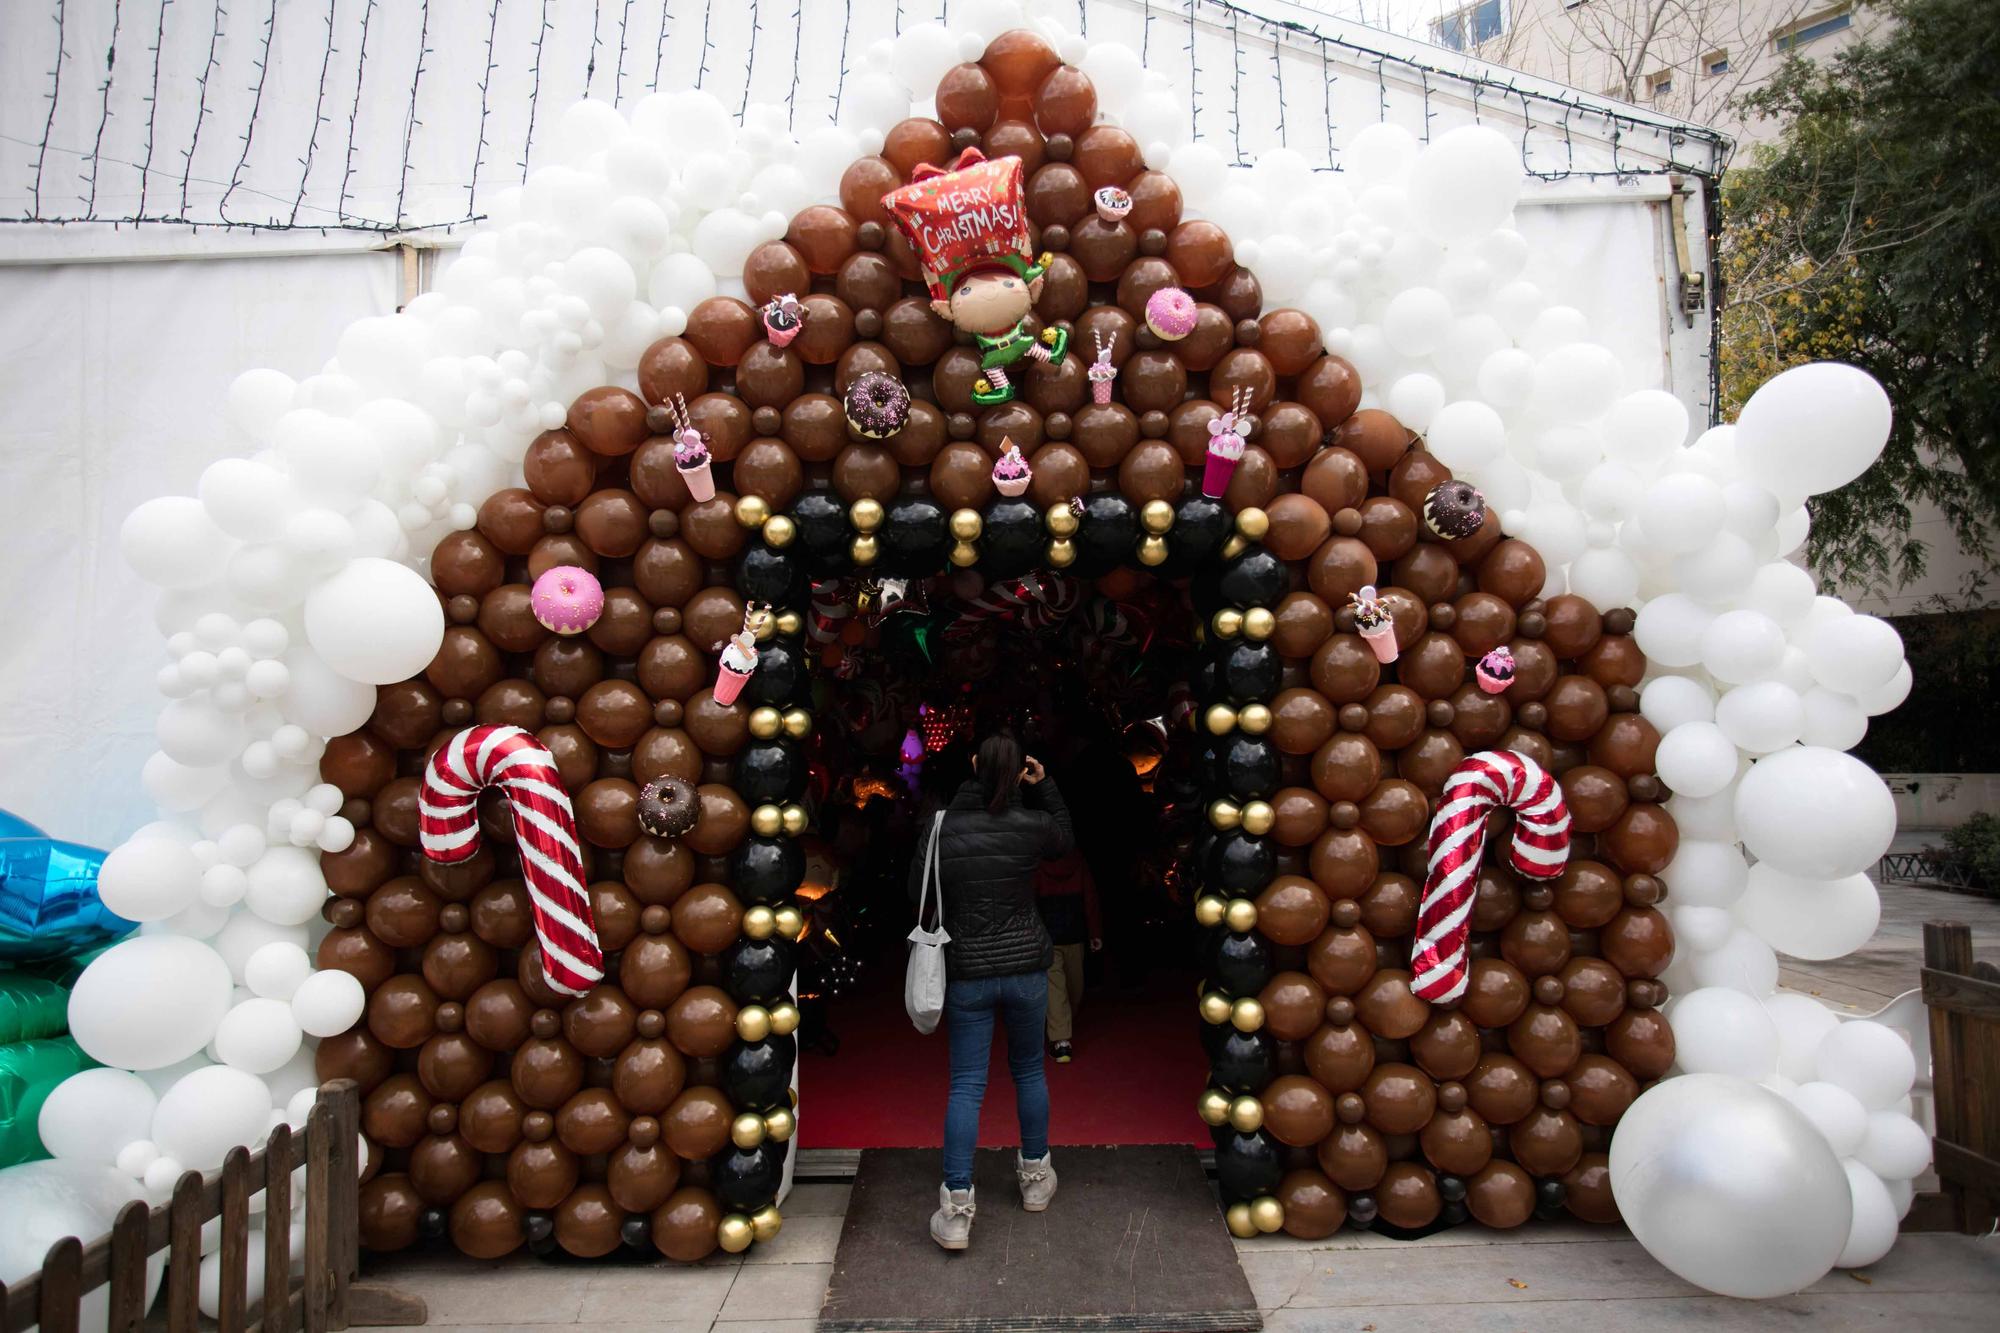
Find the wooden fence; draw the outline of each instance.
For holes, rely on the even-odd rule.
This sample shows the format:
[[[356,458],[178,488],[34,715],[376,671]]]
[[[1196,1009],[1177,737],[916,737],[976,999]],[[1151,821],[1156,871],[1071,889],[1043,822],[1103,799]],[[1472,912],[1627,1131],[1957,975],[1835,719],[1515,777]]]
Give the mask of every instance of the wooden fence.
[[[1925,924],[1922,991],[1929,1015],[1935,1110],[1934,1166],[1940,1181],[1941,1208],[1935,1213],[1943,1228],[1972,1233],[1990,1232],[2000,1211],[2000,971],[1991,962],[1974,962],[1970,928],[1956,922],[1929,922]]]
[[[353,1080],[337,1080],[322,1086],[302,1136],[281,1124],[254,1155],[240,1146],[229,1153],[220,1173],[208,1178],[193,1170],[180,1177],[165,1208],[134,1201],[121,1210],[110,1233],[86,1243],[73,1236],[51,1246],[41,1271],[10,1287],[0,1286],[0,1333],[19,1333],[38,1324],[43,1333],[75,1333],[83,1296],[108,1286],[111,1333],[134,1333],[147,1325],[147,1266],[152,1256],[167,1252],[163,1324],[172,1333],[192,1333],[205,1325],[197,1305],[203,1224],[221,1219],[221,1278],[216,1327],[231,1333],[257,1325],[265,1333],[343,1329],[352,1324],[350,1298],[358,1267],[359,1095]],[[263,1243],[265,1298],[253,1305],[247,1292],[251,1198],[260,1191],[265,1195]],[[292,1280],[291,1221],[301,1201],[294,1198],[293,1172],[305,1166],[303,1278]]]

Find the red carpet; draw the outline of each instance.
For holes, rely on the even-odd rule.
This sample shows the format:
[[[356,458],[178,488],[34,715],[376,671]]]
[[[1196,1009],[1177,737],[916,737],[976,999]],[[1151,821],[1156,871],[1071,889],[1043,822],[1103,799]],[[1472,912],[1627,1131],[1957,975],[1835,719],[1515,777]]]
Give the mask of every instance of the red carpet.
[[[1194,1103],[1206,1081],[1207,1062],[1196,1032],[1191,980],[1166,974],[1138,990],[1097,989],[1088,993],[1076,1025],[1075,1060],[1066,1066],[1046,1061],[1051,1100],[1051,1143],[1067,1145],[1208,1144],[1207,1129],[1195,1114]],[[948,1081],[947,1047],[943,1030],[926,1037],[916,1032],[902,1009],[899,977],[878,977],[874,993],[843,1002],[833,1019],[842,1044],[835,1057],[801,1052],[798,1144],[807,1148],[941,1148]],[[980,1146],[1018,1145],[1019,1133],[1011,1080],[1006,1072],[1004,1039],[996,1034],[988,1090],[981,1117]]]

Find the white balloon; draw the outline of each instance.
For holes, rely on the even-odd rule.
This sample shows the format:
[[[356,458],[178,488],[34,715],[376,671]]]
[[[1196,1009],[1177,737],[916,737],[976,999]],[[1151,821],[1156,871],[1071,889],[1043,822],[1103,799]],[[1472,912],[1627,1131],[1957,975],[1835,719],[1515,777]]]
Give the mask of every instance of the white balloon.
[[[268,849],[247,871],[248,879],[245,902],[252,913],[276,925],[291,927],[316,919],[327,894],[327,886],[315,851],[295,846],[276,846]]]
[[[1689,667],[1703,661],[1706,634],[1715,618],[1710,611],[1680,593],[1671,593],[1650,599],[1639,609],[1634,628],[1634,640],[1651,661],[1663,667]],[[1778,634],[1778,649],[1782,651],[1783,635]]]
[[[43,1146],[55,1158],[113,1166],[126,1144],[148,1137],[157,1096],[141,1077],[121,1069],[91,1068],[70,1076],[50,1091],[38,1114],[37,1129]]]
[[[1778,1031],[1779,1041],[1778,1071],[1788,1078],[1803,1083],[1817,1080],[1817,1048],[1824,1037],[1840,1025],[1838,1015],[1808,995],[1781,991],[1765,998],[1764,1005]]]
[[[1685,950],[1696,955],[1716,950],[1724,946],[1737,927],[1732,914],[1721,908],[1683,903],[1669,906],[1677,950]]]
[[[1656,766],[1659,777],[1671,790],[1697,797],[1711,795],[1725,787],[1735,776],[1737,760],[1735,747],[1718,725],[1712,722],[1688,721],[1662,736],[1657,751]]]
[[[1879,893],[1865,873],[1833,879],[1795,876],[1762,861],[1750,870],[1747,893],[1737,907],[1739,919],[1775,949],[1795,958],[1819,960],[1842,957],[1865,943],[1874,933],[1880,918]]]
[[[1896,1030],[1866,1019],[1846,1021],[1822,1040],[1815,1057],[1818,1076],[1847,1090],[1871,1111],[1889,1109],[1909,1093],[1916,1074],[1915,1057],[1909,1044]]]
[[[1611,1145],[1609,1168],[1613,1194],[1625,1223],[1652,1257],[1680,1276],[1717,1294],[1754,1299],[1783,1295],[1808,1287],[1828,1271],[1848,1241],[1852,1216],[1851,1193],[1841,1164],[1808,1120],[1781,1096],[1743,1080],[1710,1073],[1660,1081],[1639,1097],[1626,1112]]]
[[[1696,954],[1692,960],[1691,973],[1694,986],[1725,988],[1743,993],[1761,1000],[1776,989],[1779,969],[1776,955],[1770,946],[1746,929],[1736,928],[1720,943],[1713,948]]]
[[[1861,475],[1879,455],[1888,438],[1894,413],[1882,386],[1864,371],[1840,363],[1816,362],[1786,370],[1759,387],[1745,405],[1736,423],[1738,454],[1748,475],[1780,496],[1800,497],[1834,490]]]
[[[231,1147],[252,1145],[264,1135],[273,1103],[266,1085],[255,1075],[223,1065],[213,1065],[188,1073],[161,1097],[153,1118],[152,1138],[163,1153],[179,1160],[186,1168],[205,1171],[219,1169]]]
[[[1759,759],[1738,787],[1734,812],[1747,849],[1774,868],[1809,878],[1836,879],[1866,871],[1887,849],[1895,832],[1895,807],[1887,787],[1869,767],[1849,755],[1816,747],[1795,747]]]
[[[284,1066],[301,1048],[302,1032],[287,1001],[270,998],[252,998],[236,1004],[223,1018],[213,1039],[216,1054],[225,1065],[254,1074],[265,1074]]]
[[[107,908],[130,921],[141,922],[162,920],[184,910],[194,901],[200,885],[203,868],[186,845],[167,837],[134,838],[109,852],[98,872],[98,893]]]
[[[1648,489],[1638,507],[1637,518],[1648,547],[1666,554],[1686,554],[1707,546],[1720,532],[1725,513],[1722,489],[1715,482],[1698,474],[1680,473],[1662,477]]]
[[[1595,343],[1574,340],[1571,331],[1543,336],[1566,339],[1543,355],[1537,367],[1533,404],[1538,412],[1552,420],[1576,422],[1592,420],[1604,415],[1617,399],[1623,385],[1623,369],[1615,355]],[[1545,311],[1537,323],[1552,322],[1553,311]]]
[[[1341,164],[1362,186],[1398,181],[1410,168],[1422,147],[1411,133],[1400,126],[1385,122],[1377,122],[1366,126],[1349,141],[1341,153]],[[1176,153],[1174,175],[1185,180],[1180,153]]]
[[[1680,590],[1699,601],[1716,606],[1727,605],[1737,600],[1749,585],[1757,566],[1756,555],[1749,543],[1734,533],[1724,531],[1716,533],[1702,549],[1676,557],[1673,563],[1674,577]]]
[[[306,1034],[319,1038],[335,1036],[345,1031],[359,1019],[365,1006],[366,996],[359,980],[345,971],[330,969],[314,972],[301,983],[291,998],[292,1015]]]
[[[1677,397],[1662,390],[1646,389],[1628,394],[1613,404],[1604,421],[1604,436],[1609,456],[1635,467],[1646,467],[1660,462],[1685,441],[1689,422],[1687,408]]]
[[[1518,147],[1492,128],[1464,124],[1434,139],[1418,154],[1409,171],[1409,193],[1419,227],[1431,238],[1444,243],[1480,237],[1505,223],[1521,193],[1524,176]]]
[[[1799,1085],[1786,1096],[1821,1132],[1837,1157],[1850,1157],[1860,1147],[1867,1127],[1868,1112],[1851,1093],[1831,1083],[1814,1080]]]
[[[1859,697],[1888,685],[1904,661],[1901,638],[1889,623],[1872,615],[1852,615],[1815,621],[1805,627],[1801,640],[1816,681],[1830,690]]]
[[[312,972],[312,961],[303,948],[287,940],[265,945],[250,956],[245,965],[245,984],[258,996],[288,1002],[299,986]]]
[[[1695,798],[1677,794],[1669,800],[1668,807],[1684,839],[1690,838],[1733,844],[1739,839],[1734,817],[1734,784],[1711,797]]]
[[[1676,1042],[1676,1063],[1689,1074],[1725,1074],[1755,1082],[1775,1068],[1778,1051],[1777,1029],[1757,998],[1737,989],[1704,986],[1688,992],[1673,1005],[1669,1015]]]
[[[342,511],[365,499],[377,483],[383,468],[383,452],[375,438],[356,421],[314,407],[289,412],[278,424],[278,450],[288,466],[300,496]]]
[[[1428,287],[1412,287],[1397,293],[1389,302],[1383,313],[1382,324],[1384,335],[1392,347],[1406,356],[1426,356],[1436,348],[1448,331],[1452,316],[1451,303],[1442,293]]]
[[[615,251],[604,247],[588,247],[577,251],[563,264],[561,282],[565,288],[585,301],[593,315],[601,320],[608,321],[622,315],[637,295],[637,280],[630,263]]]
[[[354,680],[377,685],[399,681],[420,672],[436,654],[444,629],[443,613],[434,590],[418,574],[399,564],[380,558],[356,558],[313,590],[306,600],[304,616],[307,637],[315,652],[335,671]]]
[[[1445,401],[1445,387],[1432,375],[1417,373],[1401,377],[1391,386],[1387,398],[1388,409],[1397,419],[1411,430],[1421,433],[1427,430]]]
[[[1864,738],[1867,728],[1867,715],[1857,701],[1848,696],[1814,686],[1802,698],[1802,721],[1798,739],[1807,745],[1842,751],[1851,749]]]
[[[267,439],[277,422],[294,404],[297,388],[296,382],[288,375],[274,369],[258,368],[240,373],[231,383],[227,392],[227,409],[231,422],[247,435],[260,440]]]
[[[230,536],[249,541],[270,541],[279,536],[298,499],[288,476],[277,469],[254,459],[224,458],[209,465],[202,474],[197,487],[201,505],[218,529]]]
[[[1742,896],[1748,883],[1749,869],[1739,848],[1732,843],[1684,836],[1664,874],[1673,891],[1672,900],[1679,904],[1729,909]]]
[[[1707,686],[1692,677],[1675,675],[1662,675],[1642,685],[1640,696],[1640,713],[1663,735],[1684,723],[1714,721],[1716,707],[1715,695]]]
[[[1853,1155],[1857,1161],[1885,1181],[1910,1180],[1923,1172],[1930,1164],[1932,1153],[1931,1137],[1909,1116],[1896,1111],[1878,1110],[1868,1113],[1866,1130],[1861,1143]]]
[[[1775,680],[1736,686],[1723,696],[1717,705],[1716,723],[1731,742],[1751,755],[1766,754],[1792,745],[1799,740],[1805,717],[1805,707],[1798,694],[1788,686]]]
[[[174,589],[198,587],[219,576],[235,543],[213,522],[201,501],[191,497],[169,496],[146,501],[129,513],[120,528],[120,548],[128,566],[145,581],[159,587]]]
[[[1628,555],[1615,549],[1587,549],[1571,562],[1568,576],[1570,591],[1584,598],[1595,606],[1622,607],[1635,605],[1639,601],[1640,571]]]
[[[1621,522],[1636,512],[1645,495],[1645,485],[1637,473],[1621,464],[1605,463],[1591,469],[1585,477],[1579,492],[1579,502],[1584,511],[1593,517],[1609,522]]]
[[[68,1013],[71,1034],[87,1055],[103,1064],[133,1070],[160,1069],[197,1055],[208,1043],[229,1004],[231,972],[215,950],[199,940],[161,934],[132,937],[111,947],[87,966],[71,991]]]
[[[1745,605],[1766,615],[1787,629],[1799,623],[1811,609],[1816,590],[1811,575],[1803,568],[1785,561],[1775,561],[1761,566],[1754,575],[1745,597]]]
[[[1498,459],[1505,446],[1505,427],[1498,414],[1484,403],[1467,400],[1448,404],[1437,412],[1427,437],[1427,447],[1448,467],[1459,473],[1475,470]]]
[[[127,1175],[99,1163],[58,1160],[27,1161],[0,1171],[0,1217],[7,1221],[0,1229],[0,1283],[14,1285],[41,1269],[49,1248],[67,1237],[92,1238],[108,1234],[120,1209],[140,1195],[139,1183]],[[105,1284],[82,1296],[77,1326],[94,1330],[109,1327],[110,1286]],[[151,1305],[165,1264],[163,1253],[148,1262],[139,1297],[141,1310]]]
[[[1701,633],[1699,660],[1715,679],[1734,684],[1747,683],[1764,677],[1775,671],[1783,661],[1786,645],[1785,633],[1774,621],[1758,612],[1740,609],[1723,612],[1707,624]]]
[[[228,921],[215,936],[212,947],[228,968],[233,982],[239,986],[244,985],[248,961],[258,950],[275,941],[289,941],[303,948],[308,942],[307,928],[302,925],[282,925],[268,921],[254,913],[238,911],[228,914]]]

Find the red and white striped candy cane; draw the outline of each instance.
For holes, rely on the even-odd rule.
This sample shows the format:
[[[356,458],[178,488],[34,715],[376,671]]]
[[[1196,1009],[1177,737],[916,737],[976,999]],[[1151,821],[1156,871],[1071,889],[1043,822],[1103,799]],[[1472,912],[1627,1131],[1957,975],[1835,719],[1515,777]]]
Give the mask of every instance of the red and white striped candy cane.
[[[1470,916],[1480,867],[1488,815],[1496,805],[1516,812],[1509,862],[1517,873],[1541,879],[1561,875],[1568,857],[1571,819],[1559,784],[1533,760],[1516,751],[1486,751],[1465,758],[1444,782],[1440,802],[1430,824],[1428,871],[1411,955],[1412,991],[1433,1004],[1455,1001],[1465,993],[1469,971],[1467,952]]]
[[[419,800],[421,848],[429,859],[448,864],[470,859],[479,845],[477,794],[487,786],[499,786],[507,796],[541,954],[542,973],[552,989],[567,995],[583,995],[603,976],[603,958],[587,894],[572,806],[552,754],[534,735],[517,726],[487,724],[464,729],[434,753],[426,768]]]

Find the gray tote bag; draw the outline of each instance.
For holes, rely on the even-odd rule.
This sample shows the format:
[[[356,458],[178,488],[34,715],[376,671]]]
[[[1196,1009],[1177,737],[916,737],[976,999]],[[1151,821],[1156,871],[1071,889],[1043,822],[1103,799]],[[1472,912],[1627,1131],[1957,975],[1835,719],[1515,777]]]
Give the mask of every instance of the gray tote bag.
[[[929,1034],[937,1028],[943,1012],[946,986],[946,964],[944,946],[951,941],[943,926],[942,886],[939,871],[939,838],[944,812],[940,811],[935,816],[923,854],[925,858],[916,926],[908,936],[911,946],[906,975],[905,994],[906,1011],[919,1032]],[[926,929],[926,907],[930,903],[933,884],[937,887],[935,929]]]

